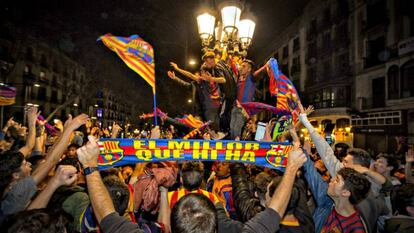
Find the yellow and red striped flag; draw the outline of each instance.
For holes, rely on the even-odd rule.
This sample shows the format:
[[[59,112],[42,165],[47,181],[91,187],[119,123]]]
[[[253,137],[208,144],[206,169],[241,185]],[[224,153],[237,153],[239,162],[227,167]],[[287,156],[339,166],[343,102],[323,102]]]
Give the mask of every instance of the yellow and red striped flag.
[[[133,35],[129,37],[124,37],[114,36],[110,33],[102,36],[97,40],[101,40],[105,45],[113,51],[124,61],[126,65],[140,75],[152,88],[154,94],[156,93],[155,76],[155,72],[154,51],[152,46],[147,42],[137,35]]]

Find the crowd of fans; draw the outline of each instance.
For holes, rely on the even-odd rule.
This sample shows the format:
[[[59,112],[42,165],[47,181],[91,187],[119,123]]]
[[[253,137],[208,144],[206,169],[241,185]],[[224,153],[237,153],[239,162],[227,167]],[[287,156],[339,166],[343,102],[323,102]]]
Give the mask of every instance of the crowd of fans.
[[[250,61],[242,61],[237,72],[230,65],[222,60],[217,62],[213,53],[206,53],[203,58],[205,62],[199,73],[193,74],[172,63],[173,69],[193,80],[191,84],[199,98],[202,118],[212,124],[195,137],[205,140],[225,139],[240,140],[254,140],[258,119],[268,122],[263,141],[288,141],[295,146],[288,154],[288,161],[284,172],[248,164],[221,162],[181,162],[142,163],[98,171],[98,139],[108,137],[117,138],[123,130],[127,138],[181,138],[190,131],[186,126],[172,124],[164,115],[161,125],[152,127],[149,131],[128,132],[127,128],[114,123],[110,129],[103,129],[84,114],[75,117],[69,116],[65,123],[56,121],[52,131],[41,119],[37,107],[27,108],[27,127],[10,118],[1,132],[0,179],[1,208],[0,213],[1,230],[5,232],[157,232],[236,232],[258,232],[262,233],[287,232],[414,232],[414,181],[412,176],[413,148],[400,143],[394,154],[373,154],[361,149],[335,150],[313,127],[307,119],[313,108],[304,109],[300,103],[299,123],[309,132],[311,141],[302,141],[297,135],[298,125],[280,126],[281,118],[275,120],[265,114],[246,116],[240,104],[246,101],[253,101],[254,95],[250,86],[263,67],[252,73],[254,63]],[[170,79],[179,79],[174,72],[169,72]],[[276,126],[279,133],[274,135]]]

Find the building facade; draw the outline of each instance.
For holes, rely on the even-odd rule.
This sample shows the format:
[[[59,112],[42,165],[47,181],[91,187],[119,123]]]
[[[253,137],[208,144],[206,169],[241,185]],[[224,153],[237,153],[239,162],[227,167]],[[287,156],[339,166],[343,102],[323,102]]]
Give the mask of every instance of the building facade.
[[[0,28],[0,65],[1,71],[0,84],[13,86],[17,88],[16,101],[14,105],[4,107],[2,116],[5,122],[9,117],[13,116],[19,121],[23,121],[24,115],[24,107],[28,105],[37,105],[45,117],[57,110],[53,117],[62,119],[66,119],[68,114],[77,115],[81,113],[87,113],[92,117],[100,121],[103,126],[110,126],[114,121],[122,124],[129,123],[132,119],[132,115],[133,105],[128,102],[122,94],[117,95],[109,89],[102,89],[80,63],[70,58],[62,52],[35,38],[30,36],[20,34],[16,28],[11,25],[2,24]]]
[[[93,103],[89,107],[89,115],[98,121],[101,122],[103,127],[107,127],[112,125],[115,122],[122,125],[125,125],[133,121],[132,116],[132,112],[134,105],[125,101],[121,95],[117,95],[109,89],[105,88],[97,91],[93,99]]]
[[[281,33],[267,49],[267,53],[263,55],[263,62],[272,56],[279,59],[282,72],[288,75],[300,92],[303,103],[313,105],[316,109],[310,118],[313,125],[322,133],[335,124],[332,131],[325,132],[335,138],[336,142],[343,142],[351,146],[372,149],[376,152],[393,152],[396,148],[396,136],[408,137],[408,143],[414,143],[414,16],[412,12],[414,0],[313,0],[308,3],[300,17]]]
[[[59,109],[54,116],[65,119],[68,114],[76,115],[87,110],[87,98],[81,93],[87,93],[86,89],[91,80],[86,74],[85,69],[78,63],[59,51],[36,39],[29,36],[21,37],[15,36],[12,44],[6,37],[1,39],[2,52],[5,58],[9,58],[7,62],[10,64],[10,69],[2,77],[2,83],[17,87],[16,104],[11,106],[6,107],[8,114],[16,116],[22,120],[23,108],[27,105],[38,105],[44,116],[48,115],[57,109]]]
[[[341,142],[353,146],[353,136],[349,129],[351,122],[351,108],[353,76],[354,67],[351,61],[352,53],[352,44],[350,40],[350,29],[349,6],[348,1],[334,0],[314,0],[307,4],[302,15],[289,25],[266,50],[268,54],[263,54],[263,61],[267,60],[272,56],[278,59],[282,72],[288,76],[298,90],[304,105],[312,105],[316,108],[310,119],[311,123],[322,133],[326,132],[327,136],[333,137],[337,143]],[[334,128],[329,130],[331,124]]]
[[[352,117],[352,123],[355,134],[355,146],[373,148],[375,152],[385,151],[392,152],[396,147],[395,136],[406,136],[410,144],[414,143],[414,15],[412,11],[414,6],[413,1],[403,0],[382,0],[368,1],[356,0],[353,5],[352,14],[354,35],[353,39],[354,49],[353,58],[355,65],[355,109],[357,113]]]

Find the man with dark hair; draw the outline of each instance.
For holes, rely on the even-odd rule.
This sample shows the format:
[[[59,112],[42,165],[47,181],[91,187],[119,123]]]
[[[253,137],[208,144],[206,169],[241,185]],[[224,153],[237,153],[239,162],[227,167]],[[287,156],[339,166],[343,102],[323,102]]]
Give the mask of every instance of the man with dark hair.
[[[217,215],[215,207],[211,201],[208,198],[201,194],[195,193],[190,193],[179,200],[174,206],[172,210],[171,219],[172,232],[177,233],[189,233],[193,232],[206,233],[215,233],[217,230]]]
[[[47,209],[33,209],[35,210],[24,211],[14,215],[9,218],[4,224],[2,230],[6,230],[7,233],[26,232],[31,232],[54,233],[66,233],[65,220],[61,212],[55,210]]]
[[[220,126],[222,131],[227,132],[231,130],[230,124],[231,118],[231,114],[233,107],[236,107],[237,93],[237,79],[233,72],[229,68],[225,61],[222,60],[216,61],[214,52],[209,51],[204,54],[202,58],[207,69],[211,70],[211,73],[208,72],[200,74],[202,78],[207,81],[221,79],[225,79],[225,82],[219,84],[220,90],[222,97],[222,103],[220,113]]]
[[[392,233],[396,232],[401,233],[409,233],[414,232],[414,184],[407,183],[395,188],[392,196],[392,200],[393,206],[397,215],[392,217],[385,221],[385,227],[384,232],[388,233]]]
[[[43,181],[46,177],[51,169],[57,164],[64,151],[73,131],[85,123],[88,116],[84,114],[82,114],[72,119],[71,115],[65,125],[66,127],[55,147],[51,150],[46,158],[45,162],[41,163],[31,175],[31,164],[27,162],[21,152],[8,152],[0,156],[0,193],[3,197],[1,201],[1,212],[5,215],[9,215],[24,210],[37,190],[36,185]],[[37,117],[37,113],[32,113],[31,121],[36,121]]]
[[[219,201],[218,197],[214,194],[200,188],[203,180],[204,166],[201,162],[190,161],[183,163],[181,170],[181,179],[183,187],[178,190],[169,192],[168,195],[168,201],[171,208],[184,196],[190,193],[197,193],[205,195],[208,198],[214,203]]]
[[[354,149],[349,149],[347,152],[347,156],[343,159],[343,163],[344,167],[351,167],[355,164],[358,164],[365,167],[369,167],[371,163],[371,158],[370,154],[366,151],[358,148],[352,148]]]
[[[76,152],[76,151],[80,146],[77,144],[73,143],[69,145],[67,149],[66,157],[72,158],[76,158],[77,157]]]
[[[303,110],[299,117],[301,122],[308,130],[312,140],[313,141],[320,156],[325,165],[328,170],[331,177],[334,177],[339,169],[346,167],[352,168],[361,173],[365,174],[371,183],[371,188],[373,192],[374,196],[378,196],[380,192],[390,192],[392,189],[392,183],[379,173],[369,169],[371,161],[371,157],[369,153],[364,150],[355,148],[348,150],[346,157],[344,158],[342,162],[335,157],[333,149],[330,146],[325,140],[313,127],[308,120],[306,115]],[[303,109],[303,106],[300,107]]]
[[[314,213],[314,217],[316,232],[352,232],[356,233],[363,232],[370,232],[367,226],[368,223],[366,219],[356,206],[360,202],[366,197],[370,189],[370,182],[361,174],[350,168],[343,168],[338,171],[336,176],[332,178],[328,185],[317,171],[309,156],[304,165],[305,177],[308,182],[311,191],[315,200],[316,206]]]
[[[401,183],[397,178],[393,176],[399,167],[398,161],[393,156],[387,155],[380,155],[375,162],[374,167],[375,171],[379,173],[385,177],[390,180],[393,185],[400,185]]]
[[[380,219],[380,216],[385,216],[391,212],[386,205],[385,199],[379,192],[389,192],[392,188],[392,183],[380,174],[374,171],[369,169],[369,154],[361,149],[357,150],[353,149],[347,155],[341,163],[335,156],[334,152],[330,145],[325,140],[313,127],[307,119],[307,115],[302,105],[298,104],[301,111],[299,118],[302,124],[307,128],[313,142],[322,160],[332,177],[336,176],[338,171],[343,168],[352,168],[358,172],[363,174],[371,182],[371,190],[366,198],[357,205],[358,208],[366,220],[368,232],[376,232],[377,227],[377,223]],[[322,222],[318,222],[314,215],[314,219],[318,230],[318,225],[321,226]]]

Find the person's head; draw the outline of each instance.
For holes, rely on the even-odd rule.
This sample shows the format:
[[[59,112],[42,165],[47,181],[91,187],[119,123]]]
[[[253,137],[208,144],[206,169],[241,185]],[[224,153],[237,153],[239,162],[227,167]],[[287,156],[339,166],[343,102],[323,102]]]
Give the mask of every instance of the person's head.
[[[22,232],[31,232],[54,233],[66,233],[65,225],[66,221],[61,212],[53,210],[45,209],[35,209],[21,212],[9,217],[3,225],[4,229],[2,229],[9,233]]]
[[[254,179],[254,184],[256,195],[259,199],[262,205],[264,206],[268,204],[268,201],[266,197],[266,194],[268,190],[268,186],[272,180],[272,177],[266,172],[262,172],[258,174],[257,174]]]
[[[122,175],[124,180],[128,180],[132,174],[133,172],[133,168],[130,166],[126,166],[122,168]]]
[[[250,60],[243,60],[239,69],[239,73],[240,75],[245,76],[251,73],[253,70],[254,63]]]
[[[82,170],[82,166],[78,158],[68,157],[63,158],[65,159],[60,160],[57,164],[55,168],[55,172],[57,170],[60,165],[70,165],[76,168],[77,172],[80,172]]]
[[[119,177],[112,175],[103,178],[103,182],[105,185],[110,195],[116,211],[122,216],[125,212],[128,206],[129,200],[129,195],[130,195],[128,187]]]
[[[214,52],[210,51],[207,52],[203,55],[202,60],[204,61],[204,65],[209,69],[214,68],[215,64],[216,64],[215,60],[215,56]]]
[[[392,193],[391,198],[392,202],[392,206],[395,211],[398,211],[398,214],[403,215],[414,217],[414,184],[408,183],[407,183],[397,187],[396,187]]]
[[[200,233],[213,233],[217,232],[218,222],[216,210],[214,205],[208,198],[201,194],[193,193],[186,195],[177,202],[174,206],[171,213],[171,224],[172,232],[177,233],[191,233],[195,232]]]
[[[335,200],[344,199],[348,199],[350,203],[354,205],[358,203],[364,199],[367,195],[370,189],[371,185],[370,183],[364,175],[358,172],[351,168],[343,168],[338,171],[336,176],[332,178],[329,184],[327,193],[331,198]]]
[[[371,158],[370,154],[366,151],[362,149],[355,148],[353,149],[348,150],[347,155],[343,160],[342,162],[345,168],[346,167],[351,167],[355,164],[356,164],[369,168],[370,166]]]
[[[67,157],[76,158],[77,156],[76,151],[79,147],[79,145],[77,144],[70,144],[67,149]]]
[[[19,152],[8,151],[0,156],[0,194],[3,194],[4,189],[13,181],[21,179],[30,176],[32,168],[30,162],[26,161],[23,154]]]
[[[246,122],[246,126],[247,130],[252,131],[250,132],[255,132],[256,130],[257,119],[256,117],[253,117],[249,118]]]
[[[222,177],[226,176],[230,174],[230,167],[228,162],[219,162],[217,167],[216,174],[217,176]]]
[[[190,191],[200,188],[202,181],[203,177],[204,167],[203,163],[194,161],[190,161],[192,162],[187,162],[183,163],[181,171],[182,175],[181,177],[184,188]]]
[[[375,162],[374,167],[377,172],[383,175],[389,176],[387,175],[393,175],[395,172],[399,167],[398,161],[393,157],[391,156],[385,155],[383,155],[379,157],[378,158]]]

